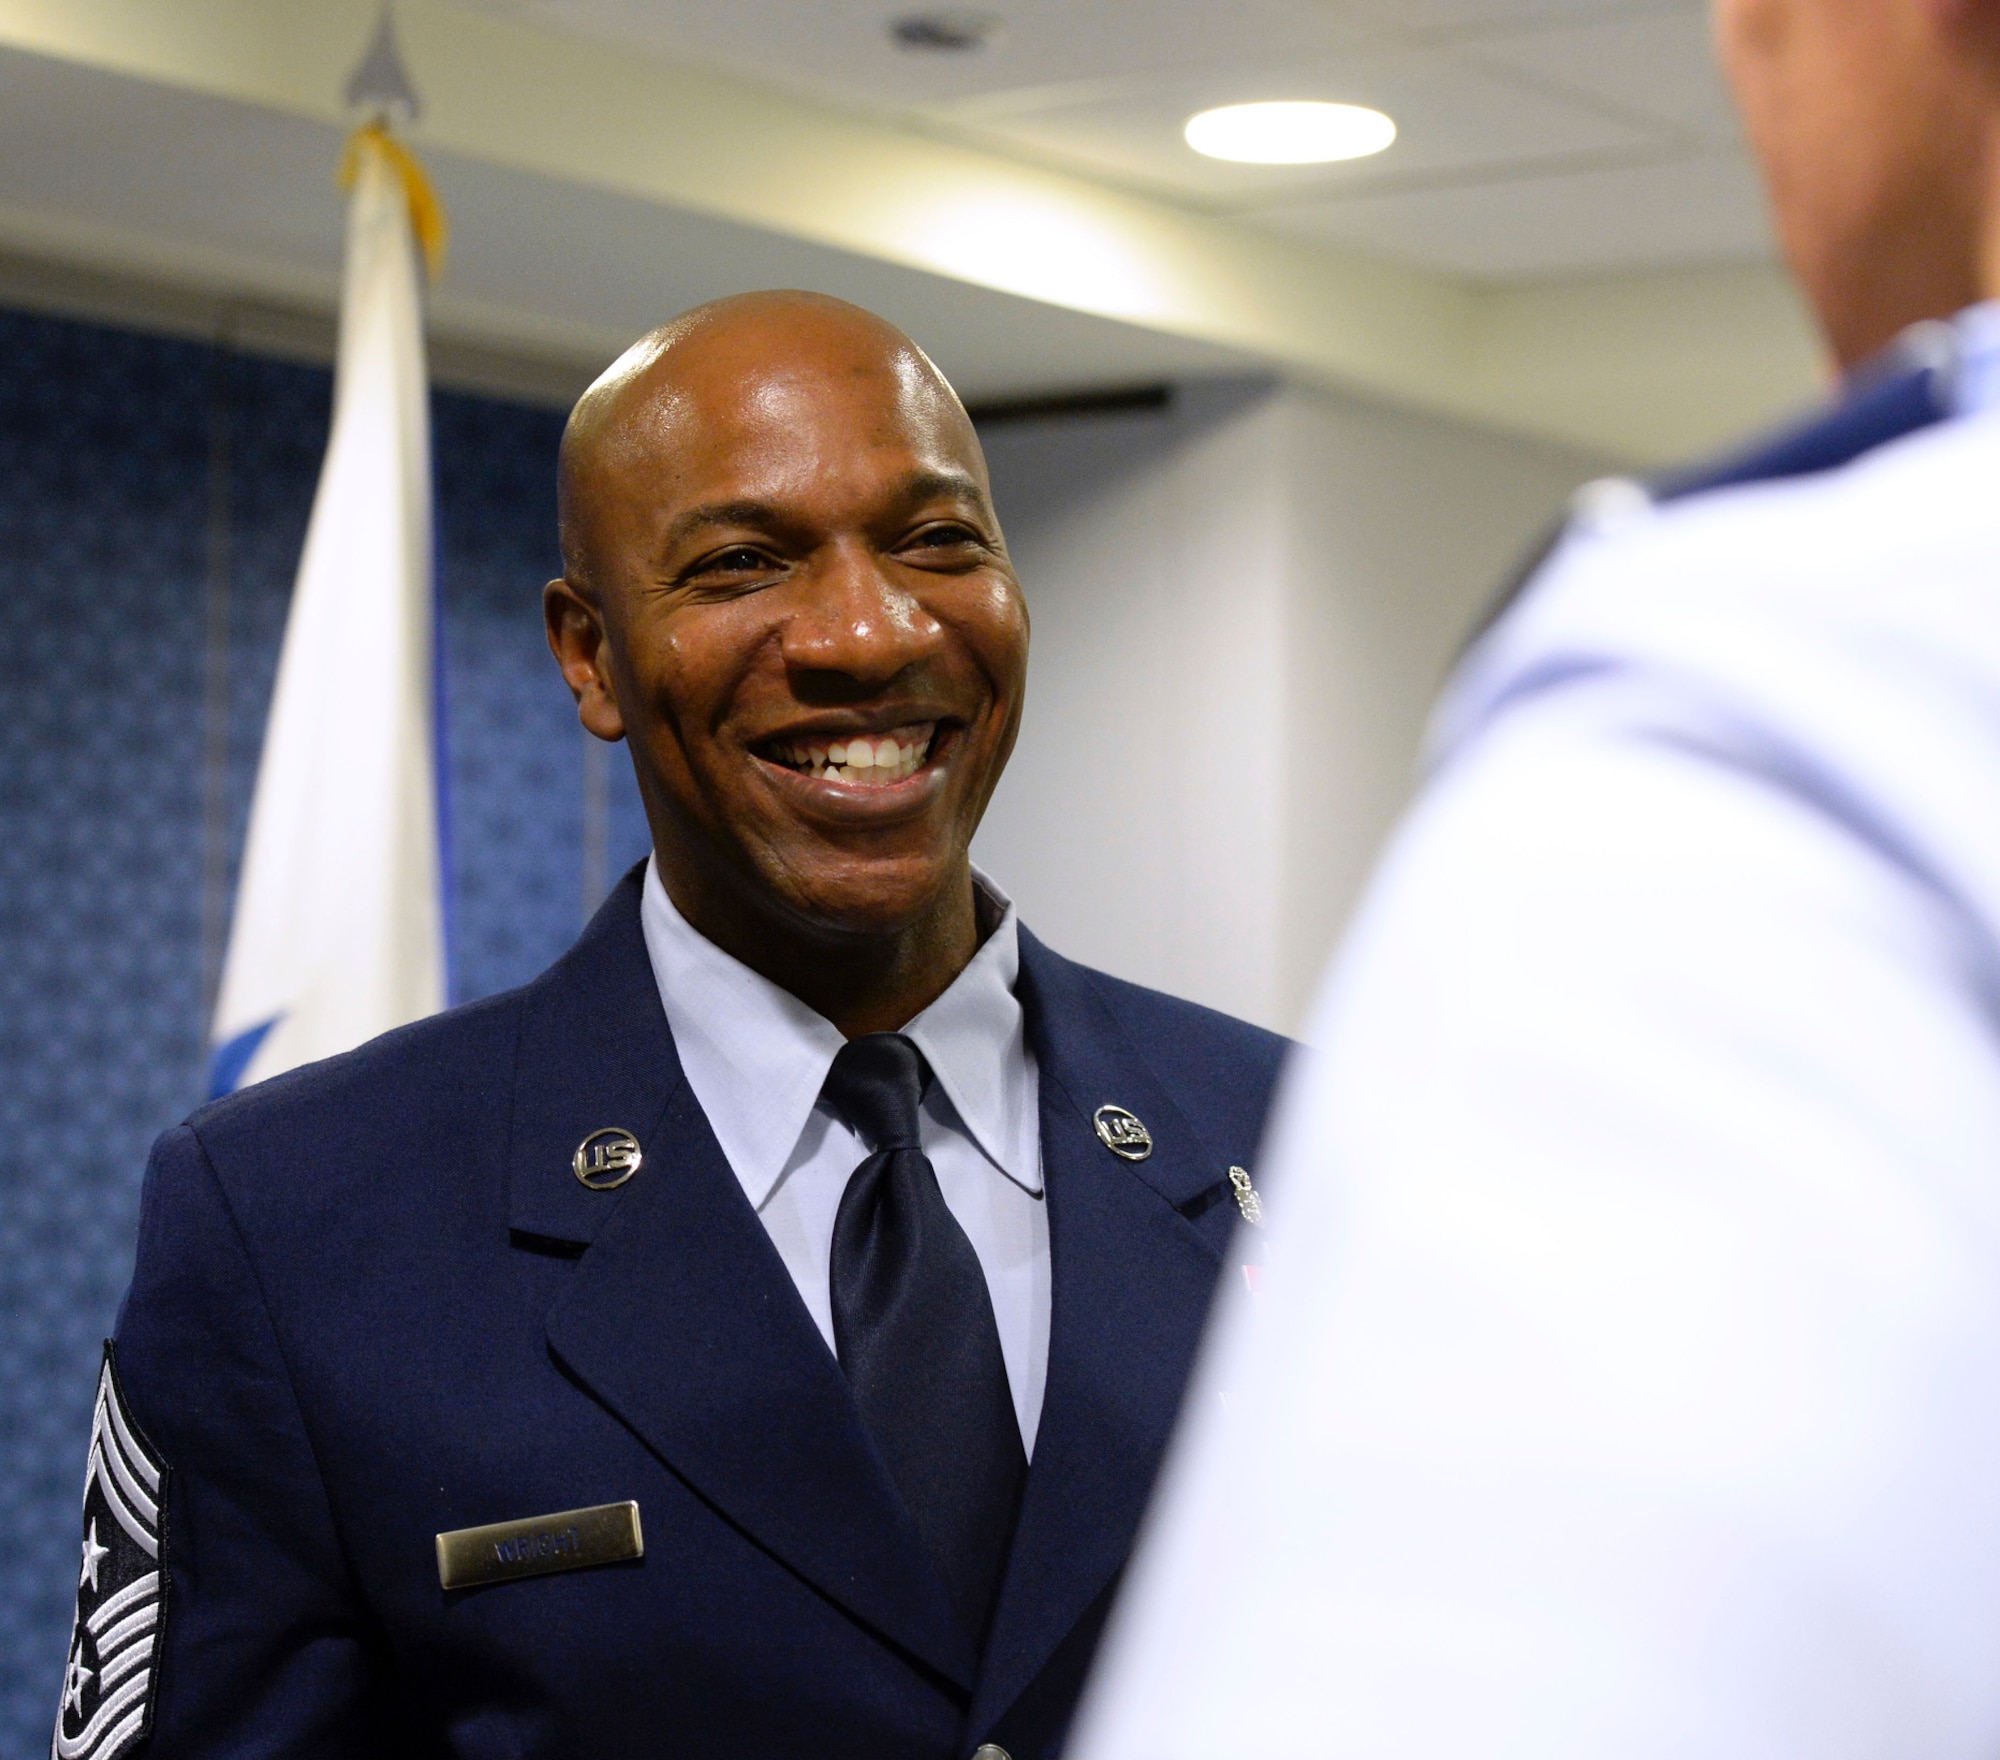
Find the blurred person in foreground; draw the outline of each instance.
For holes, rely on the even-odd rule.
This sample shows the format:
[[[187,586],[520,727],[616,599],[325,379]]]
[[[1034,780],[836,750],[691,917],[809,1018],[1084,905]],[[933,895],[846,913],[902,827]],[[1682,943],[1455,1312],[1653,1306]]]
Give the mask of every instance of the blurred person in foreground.
[[[1848,379],[1836,408],[1751,453],[1661,486],[1597,486],[1526,589],[1468,655],[1439,712],[1429,781],[1388,852],[1316,1013],[1313,1056],[1289,1076],[1266,1166],[1272,1236],[1262,1297],[1224,1311],[1071,1751],[1072,1760],[1272,1760],[1297,1757],[1955,1757],[2000,1755],[2000,303],[2000,0],[1718,0],[1716,38],[1766,172],[1786,254]]]
[[[1029,626],[971,421],[933,363],[883,319],[810,293],[761,293],[710,303],[641,339],[579,401],[559,460],[563,576],[545,588],[548,640],[590,733],[628,745],[654,841],[567,954],[536,981],[223,1098],[159,1140],[145,1185],[135,1273],[99,1380],[57,1758],[388,1755],[791,1760],[1039,1760],[1057,1750],[1165,1445],[1228,1242],[1230,1170],[1254,1149],[1282,1044],[1270,1033],[1079,967],[1042,946],[968,850],[1023,713]]]

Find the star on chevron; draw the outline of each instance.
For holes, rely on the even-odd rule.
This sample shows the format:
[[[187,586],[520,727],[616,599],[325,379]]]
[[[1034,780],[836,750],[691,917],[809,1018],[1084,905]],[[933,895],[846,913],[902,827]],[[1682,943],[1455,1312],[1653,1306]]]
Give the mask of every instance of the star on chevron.
[[[93,1518],[89,1523],[82,1551],[82,1569],[79,1581],[80,1586],[87,1585],[94,1594],[98,1589],[98,1574],[100,1563],[108,1554],[110,1549],[99,1544],[95,1536],[95,1523]]]
[[[82,1642],[80,1637],[70,1658],[66,1672],[63,1699],[63,1707],[66,1712],[73,1711],[81,1717],[84,1689],[94,1677],[94,1672],[83,1667],[81,1661]]]

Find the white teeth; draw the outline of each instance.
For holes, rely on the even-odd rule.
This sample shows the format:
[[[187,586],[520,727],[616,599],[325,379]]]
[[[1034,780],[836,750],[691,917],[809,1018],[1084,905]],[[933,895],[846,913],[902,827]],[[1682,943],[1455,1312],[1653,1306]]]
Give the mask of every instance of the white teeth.
[[[879,786],[899,781],[915,774],[927,762],[933,737],[929,730],[916,739],[900,740],[893,735],[865,736],[825,744],[799,742],[774,748],[777,756],[790,767],[816,778]]]

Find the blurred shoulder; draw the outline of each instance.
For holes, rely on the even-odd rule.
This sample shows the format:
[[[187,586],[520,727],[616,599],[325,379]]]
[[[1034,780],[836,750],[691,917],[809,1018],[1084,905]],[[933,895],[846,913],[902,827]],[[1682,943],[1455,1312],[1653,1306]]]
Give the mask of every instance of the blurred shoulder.
[[[1716,570],[1715,583],[1774,590],[1883,585],[1885,563],[1901,576],[1929,565],[1952,567],[1991,542],[2000,514],[1991,495],[1984,492],[2000,454],[2000,415],[1984,412],[1919,423],[1817,469],[1761,477],[1747,464],[1740,476],[1724,472],[1665,486],[1623,514],[1583,523],[1574,556],[1562,558],[1580,573],[1607,566],[1680,571],[1698,558]],[[1707,583],[1679,576],[1697,595]]]
[[[1505,711],[1586,689],[1658,712],[1668,696],[1688,705],[1745,707],[1797,727],[1827,721],[1857,690],[1873,702],[1899,696],[1913,706],[1932,689],[2000,697],[2000,582],[1991,559],[2000,552],[2000,415],[1983,413],[1923,425],[1825,468],[1771,478],[1727,476],[1656,500],[1637,485],[1599,487],[1528,589],[1468,653],[1433,723],[1433,753],[1454,751]]]

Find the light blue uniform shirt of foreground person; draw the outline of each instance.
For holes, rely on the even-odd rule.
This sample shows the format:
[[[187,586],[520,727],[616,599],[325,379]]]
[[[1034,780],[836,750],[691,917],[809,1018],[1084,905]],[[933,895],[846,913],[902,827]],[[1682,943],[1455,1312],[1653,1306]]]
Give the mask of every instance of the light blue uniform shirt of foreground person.
[[[1600,492],[1517,604],[1467,657],[1436,719],[1430,779],[1388,851],[1316,1012],[1313,1055],[1291,1071],[1265,1163],[1270,1236],[1263,1290],[1223,1316],[1070,1760],[1486,1760],[1990,1760],[2000,1753],[2000,309],[1962,314],[1946,376],[1957,412],[1829,469],[1666,500]]]

